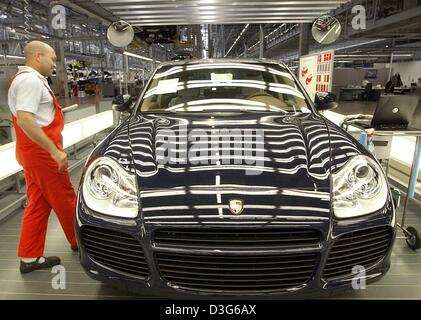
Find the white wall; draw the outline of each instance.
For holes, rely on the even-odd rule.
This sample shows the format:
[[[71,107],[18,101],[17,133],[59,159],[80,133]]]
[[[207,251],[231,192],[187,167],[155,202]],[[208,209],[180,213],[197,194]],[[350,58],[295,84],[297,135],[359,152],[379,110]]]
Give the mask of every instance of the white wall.
[[[371,81],[374,87],[379,84],[384,87],[388,79],[389,70],[384,68],[384,65],[375,66],[375,64],[374,68],[334,68],[333,73],[332,79],[333,81],[332,92],[339,96],[340,94],[340,88],[348,86],[348,85],[361,86],[364,80]],[[373,79],[366,79],[365,76],[367,70],[374,70],[375,68],[378,72],[377,73],[377,78]]]
[[[421,61],[408,61],[410,62],[405,62],[393,63],[393,71],[394,73],[398,72],[401,76],[402,81],[404,84],[409,86],[412,81],[418,82],[418,78],[420,78],[421,80]]]
[[[406,61],[404,62],[394,62],[392,66],[393,67],[392,74],[397,73],[401,74],[401,79],[404,85],[410,86],[410,84],[413,80],[418,83],[418,79],[419,77],[421,82],[421,61]],[[376,67],[376,63],[374,67]]]

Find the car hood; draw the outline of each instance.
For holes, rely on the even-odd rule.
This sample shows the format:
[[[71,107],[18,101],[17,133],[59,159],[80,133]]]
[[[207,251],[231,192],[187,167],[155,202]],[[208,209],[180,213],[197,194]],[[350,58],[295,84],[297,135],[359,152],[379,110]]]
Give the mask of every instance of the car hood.
[[[183,210],[187,212],[199,208],[202,215],[224,212],[237,202],[230,200],[240,200],[245,211],[253,210],[253,214],[264,215],[276,209],[303,217],[308,216],[309,212],[318,217],[327,218],[330,211],[330,178],[331,168],[336,170],[346,162],[346,158],[358,152],[356,144],[338,128],[319,115],[306,113],[290,114],[252,113],[193,113],[143,114],[132,117],[114,136],[108,143],[104,155],[116,158],[124,168],[136,173],[141,199],[141,207],[147,217],[166,216],[167,209],[171,211],[173,216]],[[262,150],[246,157],[237,152],[249,149],[250,145],[230,143],[222,144],[223,137],[232,137],[237,136],[241,138],[247,137],[251,139],[251,148]],[[122,139],[128,135],[130,140]]]
[[[330,168],[329,135],[325,122],[311,114],[289,115],[274,115],[270,113],[226,113],[214,114],[185,113],[179,114],[142,115],[132,119],[129,125],[130,144],[140,189],[157,189],[177,187],[183,185],[215,185],[217,178],[220,184],[269,186],[283,188],[328,189]]]

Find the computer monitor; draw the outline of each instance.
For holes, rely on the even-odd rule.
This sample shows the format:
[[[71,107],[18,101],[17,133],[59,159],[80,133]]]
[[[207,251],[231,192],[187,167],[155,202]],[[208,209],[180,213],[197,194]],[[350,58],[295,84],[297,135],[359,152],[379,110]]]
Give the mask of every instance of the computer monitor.
[[[377,105],[371,122],[371,126],[375,128],[384,127],[388,127],[392,128],[407,127],[413,116],[419,101],[419,97],[415,96],[407,95],[382,95]]]

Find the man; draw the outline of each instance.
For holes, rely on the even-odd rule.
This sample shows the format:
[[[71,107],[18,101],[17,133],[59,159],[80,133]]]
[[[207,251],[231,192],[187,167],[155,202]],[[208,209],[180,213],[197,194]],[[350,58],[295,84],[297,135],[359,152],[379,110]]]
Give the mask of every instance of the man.
[[[54,94],[49,87],[46,77],[50,76],[56,67],[56,55],[53,48],[41,41],[32,41],[24,47],[25,64],[12,79],[8,94],[8,101],[16,133],[16,159],[23,166],[29,204],[25,211],[23,218],[18,254],[21,259],[20,264],[20,273],[27,273],[38,269],[51,267],[60,263],[60,258],[54,256],[48,257],[43,256],[47,228],[49,216],[52,208],[56,214],[72,249],[77,251],[77,245],[74,228],[76,196],[67,171],[68,160],[63,148],[61,132],[64,126],[64,118],[60,107]]]

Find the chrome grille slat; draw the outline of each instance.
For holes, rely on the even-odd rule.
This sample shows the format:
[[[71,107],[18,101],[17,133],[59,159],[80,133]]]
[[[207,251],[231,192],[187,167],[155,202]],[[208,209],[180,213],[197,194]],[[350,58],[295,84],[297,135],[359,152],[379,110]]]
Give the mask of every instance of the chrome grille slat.
[[[335,249],[354,245],[362,243],[366,243],[367,241],[367,239],[362,239],[364,240],[353,241],[352,244],[345,244],[347,243],[335,245]],[[374,237],[369,239],[369,241],[374,242],[375,240],[388,239],[388,235],[386,235],[382,234],[382,235]]]
[[[209,256],[202,255],[204,256],[199,255],[183,254],[183,259],[179,259],[171,255],[167,255],[161,252],[161,259],[164,261],[185,262],[189,262],[201,264],[207,264],[213,261],[213,256],[209,255]],[[286,263],[294,263],[313,262],[312,256],[308,254],[300,254],[296,256],[292,255],[288,261],[282,261],[276,256],[270,255],[272,256],[265,255],[266,259],[262,262],[256,261],[252,262],[255,264],[261,264]],[[242,258],[245,256],[238,256],[234,258],[232,255],[219,255],[219,264],[232,264],[239,265],[244,264],[249,265],[250,263],[249,258]]]
[[[363,237],[370,237],[379,234],[381,234],[385,231],[381,230],[376,230],[369,234],[366,233],[362,231],[357,231],[346,234],[341,236],[341,240],[344,240],[352,238],[353,239],[357,239]]]
[[[107,237],[111,237],[118,238],[130,241],[136,240],[129,236],[120,232],[114,231],[115,230],[103,229],[106,231],[100,230],[100,228],[93,227],[89,227],[90,230],[89,231],[91,234],[102,235]]]
[[[260,283],[255,285],[247,284],[242,285],[240,284],[233,285],[224,283],[216,284],[204,283],[200,283],[196,284],[189,281],[177,281],[177,284],[182,287],[187,288],[195,289],[197,290],[204,291],[208,290],[213,291],[217,290],[218,291],[251,291],[262,292],[266,291],[283,290],[288,289],[297,285],[297,282],[292,281],[288,283],[287,282],[280,284],[272,285],[274,284],[264,284]]]
[[[118,272],[122,272],[134,276],[147,277],[149,274],[147,263],[144,254],[143,249],[137,239],[128,234],[118,231],[91,226],[82,226],[81,233],[82,241],[87,253],[90,258],[104,266]]]
[[[270,230],[227,228],[163,228],[155,231],[153,235],[153,243],[160,248],[181,248],[185,249],[189,248],[194,249],[212,250],[216,249],[221,250],[260,250],[302,248],[320,246],[321,238],[320,232],[315,229],[295,229],[279,228]]]
[[[192,290],[209,291],[215,290],[244,292],[249,291],[257,292],[273,290],[281,290],[301,286],[310,280],[315,270],[318,254],[314,253],[305,253],[270,255],[242,255],[222,254],[216,255],[157,252],[156,259],[159,270],[163,278],[171,284]]]
[[[350,264],[336,267],[330,268],[329,268],[328,272],[332,274],[333,273],[342,272],[345,270],[350,273],[352,272],[352,268],[356,265],[360,265],[357,263],[354,265],[355,264]],[[380,256],[374,256],[376,257],[369,258],[365,260],[366,263],[369,262],[377,261],[382,257]]]
[[[101,252],[96,251],[88,250],[88,254],[96,258],[100,258],[107,261],[114,262],[118,262],[124,265],[131,266],[136,265],[144,267],[142,268],[147,268],[147,266],[146,262],[144,263],[139,263],[139,261],[129,259],[125,258],[126,257],[122,258],[121,257],[117,258],[114,256],[108,255]]]
[[[357,259],[355,258],[346,259],[346,260],[333,261],[329,263],[329,267],[324,269],[328,269],[331,268],[330,266],[349,264],[353,264],[354,265],[357,263],[354,263],[364,259],[371,259],[371,257],[376,256],[380,255],[379,254],[378,252],[374,252],[372,253],[363,255],[358,257]]]
[[[344,268],[340,270],[334,271],[332,271],[328,274],[330,274],[330,278],[339,278],[339,277],[343,278],[355,276],[355,274],[352,274],[352,267],[347,267],[349,268]],[[368,260],[367,259],[367,263],[373,263],[377,261],[378,260],[372,259]]]
[[[87,250],[91,250],[96,252],[100,252],[103,254],[107,254],[111,257],[115,257],[115,255],[117,255],[122,259],[133,258],[135,259],[140,256],[137,254],[122,252],[122,250],[111,250],[108,248],[106,248],[106,249],[100,246],[96,246],[91,244],[87,242],[88,244]],[[86,248],[86,243],[85,246]]]
[[[94,254],[90,254],[94,259],[100,263],[113,268],[117,268],[123,271],[127,271],[134,274],[139,273],[147,272],[147,268],[138,267],[134,267],[129,265],[120,263],[116,261],[112,261],[106,260],[101,257]]]
[[[169,274],[173,274],[173,275],[177,274],[200,275],[214,276],[223,277],[249,277],[246,279],[252,279],[258,277],[260,280],[263,277],[288,275],[292,273],[297,274],[303,274],[307,275],[308,273],[313,271],[312,269],[303,271],[286,272],[272,273],[260,273],[262,274],[251,273],[250,270],[247,270],[248,273],[231,273],[224,274],[215,272],[211,273],[205,272],[200,273],[199,271],[194,272],[190,272],[179,270],[176,271],[172,269],[168,268],[163,268],[159,269],[163,272],[167,272]],[[230,279],[227,281],[235,281],[234,279]],[[226,270],[222,270],[220,271],[224,271]]]
[[[392,240],[392,229],[388,226],[381,226],[357,231],[338,237],[330,251],[328,259],[323,272],[323,277],[328,280],[342,278],[346,278],[352,275],[352,270],[353,266],[360,265],[367,269],[373,266],[384,258]]]
[[[200,266],[193,266],[189,264],[184,264],[182,268],[192,270],[198,269],[201,270],[213,270],[236,271],[249,270],[247,264],[243,267],[244,268],[231,266],[232,267],[214,267],[204,266],[206,267]],[[303,265],[287,266],[287,267],[280,265],[281,266],[264,267],[260,267],[259,270],[269,271],[272,270],[278,270],[295,269],[312,268],[314,264],[310,264],[308,265]],[[161,267],[174,268],[181,268],[178,265],[161,262]]]
[[[301,282],[305,281],[308,277],[308,274],[307,276],[299,277],[291,277],[287,279],[285,278],[278,278],[272,277],[271,279],[261,278],[255,278],[245,277],[242,279],[228,279],[222,278],[224,279],[218,278],[219,279],[213,278],[196,277],[182,276],[168,275],[166,278],[171,281],[172,280],[177,280],[182,279],[180,280],[201,281],[205,281],[211,283],[215,282],[216,283],[221,283],[219,282],[228,283],[241,283],[248,282],[246,283],[253,282],[281,282],[286,281],[297,280]]]
[[[349,253],[346,251],[340,251],[340,255],[338,255],[338,252],[333,252],[332,258],[330,259],[334,260],[343,259],[347,257],[358,256],[359,256],[364,253],[373,252],[377,252],[379,248],[385,248],[388,246],[388,242],[383,242],[383,243],[376,245],[372,245],[365,247],[367,248],[361,247],[360,248],[360,252],[353,250],[348,251]]]
[[[139,252],[140,249],[141,251],[141,247],[139,247],[136,249],[138,250],[129,248],[131,249],[126,248],[124,243],[118,243],[110,244],[108,243],[113,241],[106,241],[108,242],[93,240],[87,236],[85,236],[84,242],[87,243],[89,243],[93,246],[98,246],[106,248],[110,250],[116,249],[119,250],[129,253],[135,253]]]
[[[99,237],[86,234],[85,236],[86,238],[84,239],[92,239],[97,241],[100,240],[104,242],[105,243],[112,243],[126,246],[133,247],[137,250],[140,246],[141,247],[139,243],[130,243],[127,241],[120,240],[116,240],[114,239],[110,240],[110,237],[106,238],[105,236],[99,236]]]

